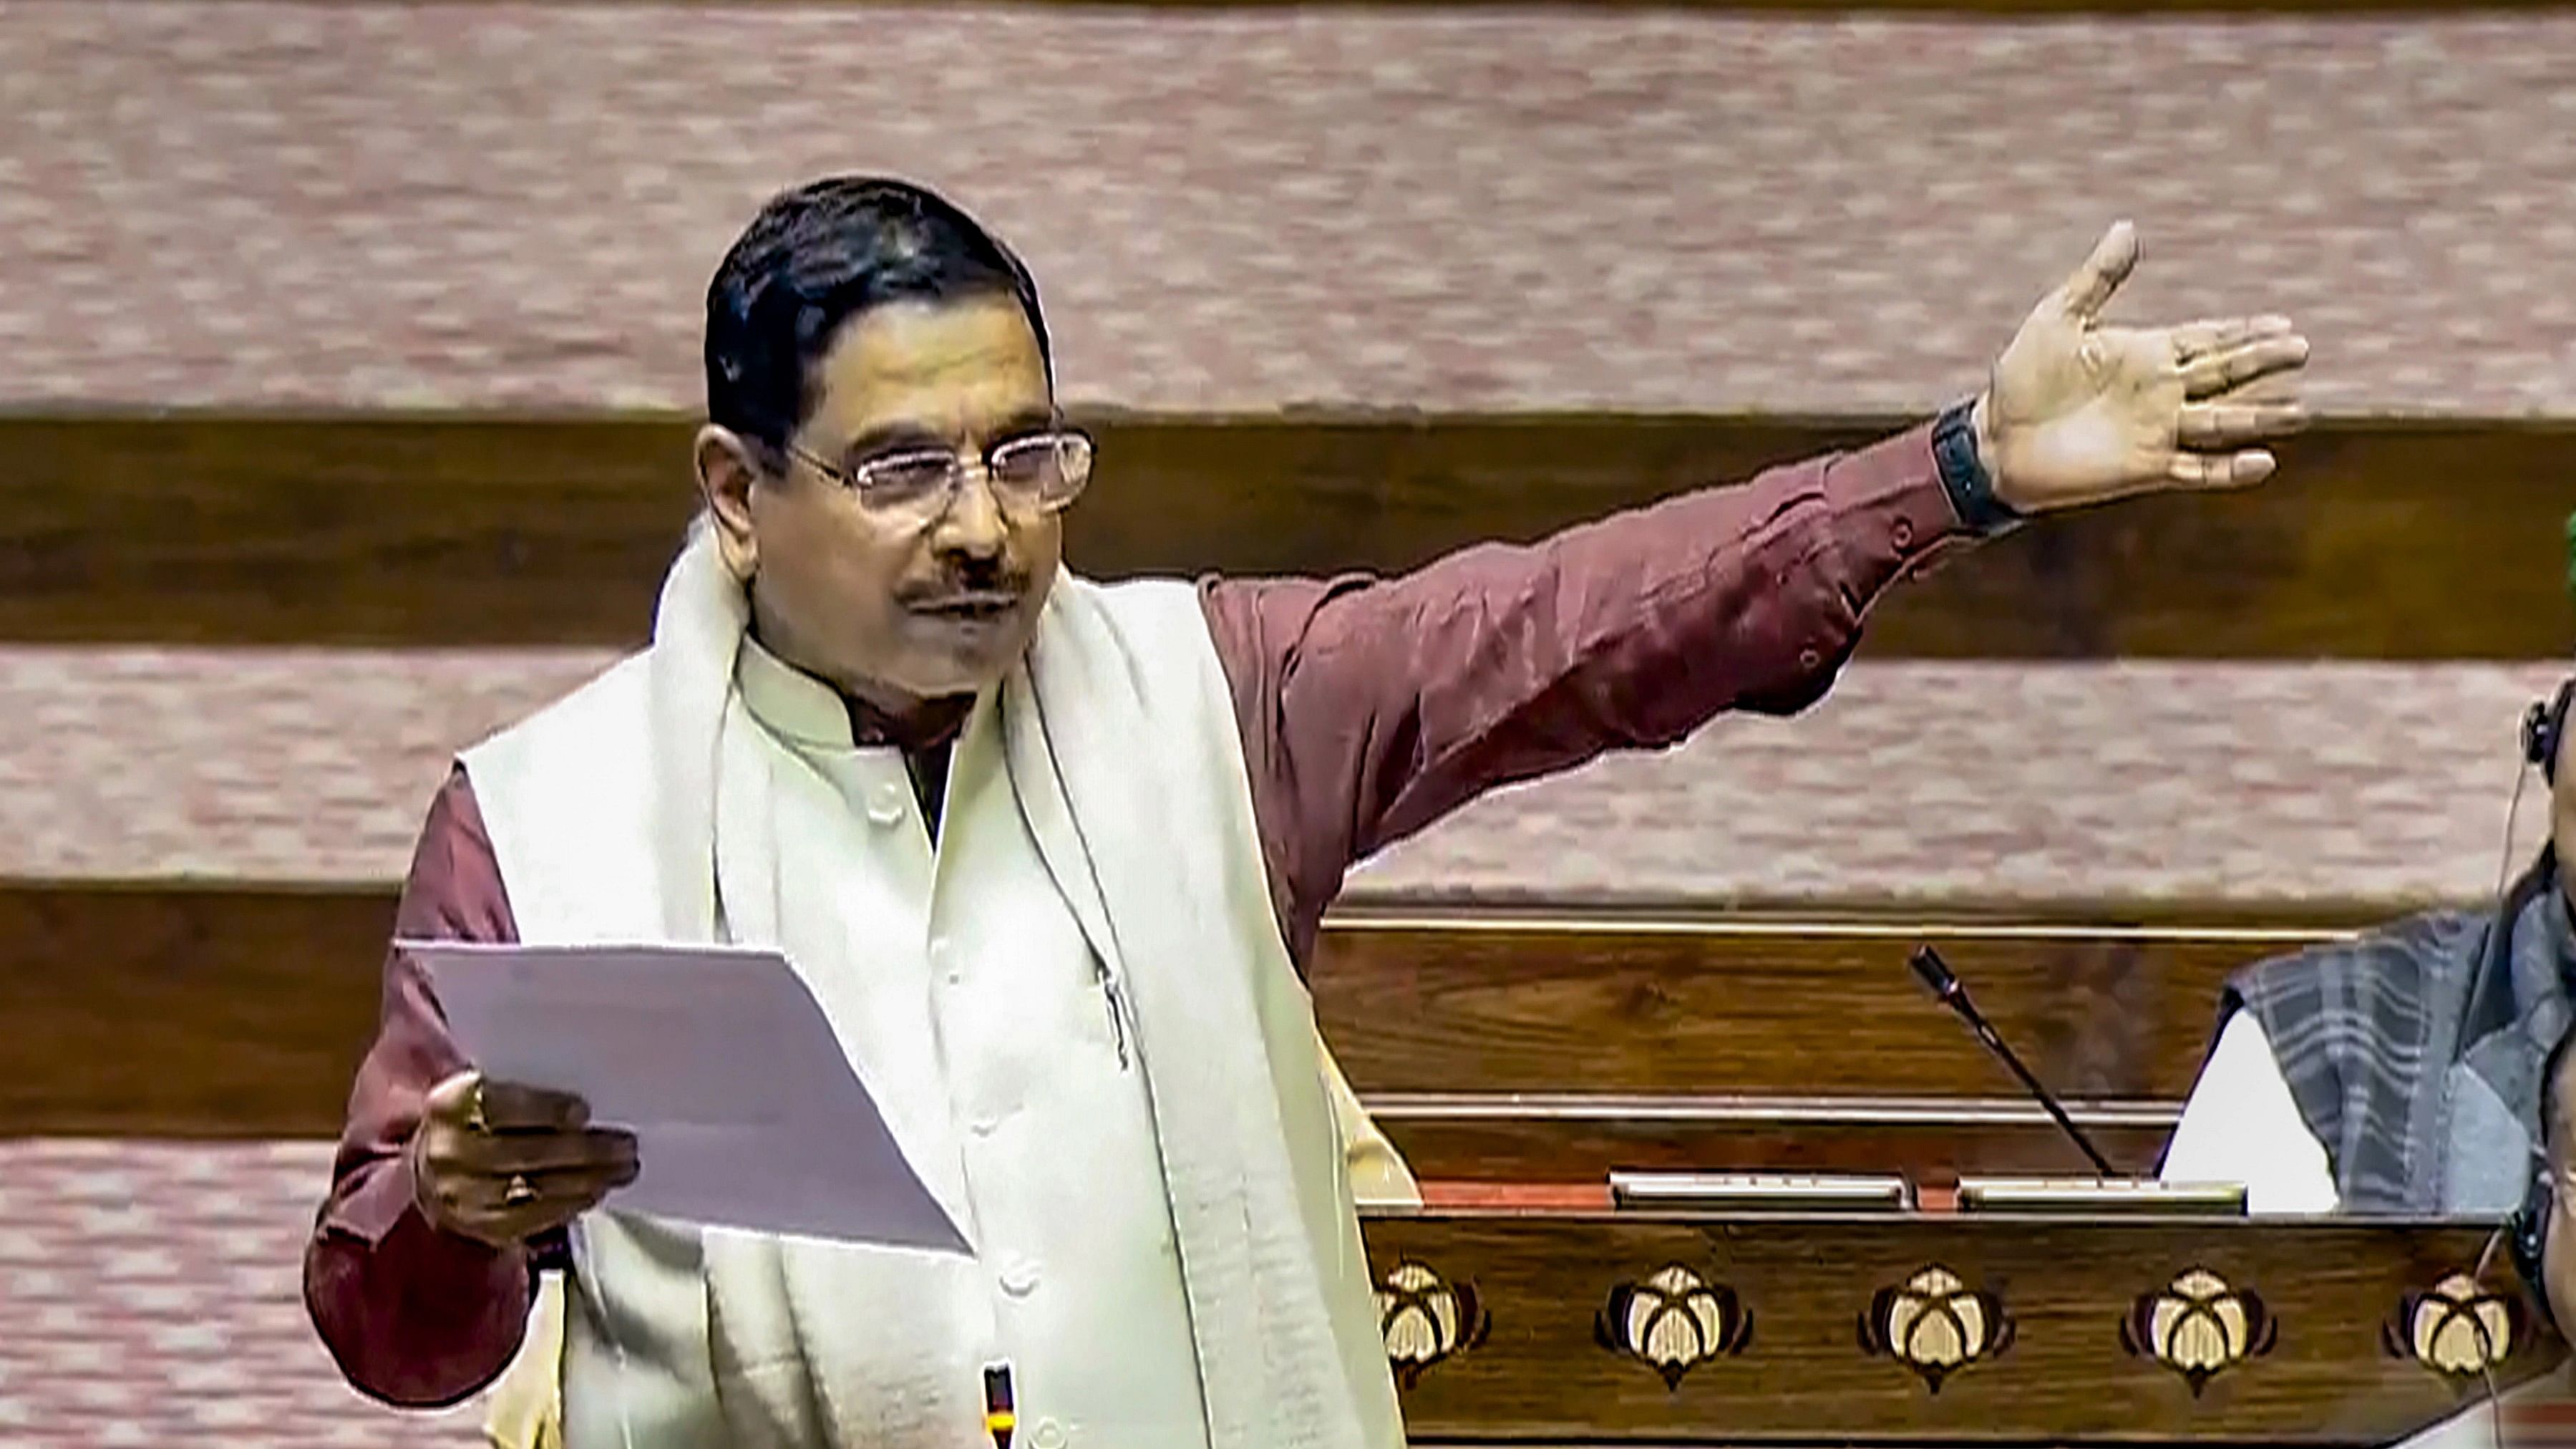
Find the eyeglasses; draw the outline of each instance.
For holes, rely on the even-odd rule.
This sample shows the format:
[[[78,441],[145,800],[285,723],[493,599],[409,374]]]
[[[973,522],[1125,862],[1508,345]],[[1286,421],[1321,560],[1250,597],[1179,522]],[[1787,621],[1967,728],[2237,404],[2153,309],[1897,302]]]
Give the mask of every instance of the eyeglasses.
[[[1094,440],[1078,429],[1060,428],[1009,438],[997,444],[975,462],[951,448],[924,448],[879,455],[837,466],[789,442],[785,451],[852,491],[863,507],[885,514],[929,518],[946,511],[971,468],[979,466],[999,505],[1006,509],[1043,515],[1060,511],[1074,502],[1088,482],[1095,454]]]

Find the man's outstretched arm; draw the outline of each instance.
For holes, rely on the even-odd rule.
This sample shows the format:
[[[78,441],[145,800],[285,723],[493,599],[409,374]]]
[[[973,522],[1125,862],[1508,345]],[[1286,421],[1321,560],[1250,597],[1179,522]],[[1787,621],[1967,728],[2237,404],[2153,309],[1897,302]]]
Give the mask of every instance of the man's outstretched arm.
[[[1472,547],[1396,579],[1210,580],[1201,593],[1233,691],[1283,929],[1301,962],[1348,866],[1498,786],[1572,767],[1608,749],[1667,747],[1726,709],[1789,714],[1818,698],[1856,645],[1865,613],[1895,580],[1953,550],[1972,535],[1939,471],[1929,423],[1865,449],[1772,469],[1741,485],[1695,492],[1567,531],[1533,545]],[[1979,520],[1994,525],[2008,517],[1988,503]]]
[[[2029,314],[1974,402],[1871,448],[1772,470],[1741,486],[1691,494],[1518,548],[1472,548],[1397,580],[1209,581],[1202,595],[1234,695],[1280,919],[1301,962],[1347,866],[1495,786],[1573,766],[1607,749],[1669,745],[1727,708],[1789,713],[1819,698],[1856,643],[1865,612],[1889,584],[1960,538],[2014,518],[2152,492],[2253,485],[2276,467],[2263,443],[2305,424],[2291,387],[2309,348],[2284,317],[2216,318],[2157,328],[2109,326],[2100,314],[2138,258],[2125,222]]]

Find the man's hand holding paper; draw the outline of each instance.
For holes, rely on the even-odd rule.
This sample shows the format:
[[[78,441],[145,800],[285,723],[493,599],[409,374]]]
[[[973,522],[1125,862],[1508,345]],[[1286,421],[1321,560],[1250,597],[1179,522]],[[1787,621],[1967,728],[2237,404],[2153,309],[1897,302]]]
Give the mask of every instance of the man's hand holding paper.
[[[410,1152],[416,1197],[422,1212],[434,1226],[498,1247],[521,1244],[599,1205],[609,1192],[633,1182],[640,1171],[635,1134],[621,1128],[590,1125],[590,1107],[579,1095],[487,1079],[470,1069],[444,1079],[428,1094]]]
[[[498,1246],[514,1245],[597,1206],[719,1228],[948,1252],[964,1251],[963,1237],[913,1169],[866,1086],[853,1071],[823,1010],[783,955],[733,946],[503,946],[423,941],[399,944],[430,973],[455,1040],[473,1069],[444,1079],[430,1095],[412,1148],[421,1207],[434,1223]]]

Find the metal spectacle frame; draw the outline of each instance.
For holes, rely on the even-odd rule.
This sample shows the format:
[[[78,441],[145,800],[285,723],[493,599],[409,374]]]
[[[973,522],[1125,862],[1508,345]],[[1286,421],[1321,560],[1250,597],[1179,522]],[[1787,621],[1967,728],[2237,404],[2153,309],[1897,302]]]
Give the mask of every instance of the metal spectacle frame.
[[[1096,454],[1095,440],[1079,429],[1059,425],[1001,440],[977,458],[945,447],[909,449],[874,457],[854,465],[834,464],[792,442],[781,445],[785,453],[847,489],[866,508],[893,514],[921,511],[935,516],[950,507],[971,470],[980,471],[999,504],[1051,514],[1069,507],[1086,488]],[[1007,476],[997,464],[1008,452],[1034,448],[1051,448],[1065,481],[1056,496],[1003,481]],[[881,480],[895,466],[907,464],[930,465],[934,462],[944,470],[940,483],[916,495],[889,496]]]

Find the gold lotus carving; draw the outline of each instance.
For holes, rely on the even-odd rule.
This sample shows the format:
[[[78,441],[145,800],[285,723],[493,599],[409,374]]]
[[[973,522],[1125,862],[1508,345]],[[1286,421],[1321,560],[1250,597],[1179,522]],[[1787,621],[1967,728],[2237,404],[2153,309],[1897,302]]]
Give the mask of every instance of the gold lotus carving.
[[[1751,1338],[1752,1319],[1731,1287],[1710,1283],[1695,1271],[1676,1262],[1641,1280],[1614,1288],[1595,1320],[1595,1339],[1605,1348],[1648,1365],[1664,1379],[1668,1390],[1677,1390],[1682,1379],[1693,1369],[1716,1358],[1741,1352]]]
[[[2271,1351],[2277,1336],[2277,1324],[2255,1293],[2235,1288],[2217,1274],[2197,1266],[2176,1276],[2165,1288],[2141,1295],[2120,1327],[2123,1346],[2133,1355],[2149,1357],[2184,1378],[2196,1398],[2220,1373]]]
[[[1490,1327],[1490,1318],[1482,1308],[1471,1285],[1451,1285],[1428,1266],[1407,1259],[1389,1272],[1378,1287],[1376,1302],[1386,1354],[1399,1384],[1409,1391],[1431,1366],[1481,1345]]]
[[[1921,1377],[1931,1393],[1937,1394],[1948,1376],[2007,1351],[2014,1337],[2014,1324],[1999,1298],[1991,1292],[1970,1290],[1958,1275],[1943,1265],[1932,1263],[1914,1273],[1902,1285],[1878,1291],[1859,1324],[1861,1346],[1866,1353],[1894,1358]]]
[[[2389,1351],[2445,1376],[2464,1379],[2482,1376],[2505,1362],[2519,1342],[2524,1325],[2521,1305],[2515,1298],[2486,1290],[2470,1274],[2453,1272],[2427,1291],[2404,1296],[2382,1333]]]

